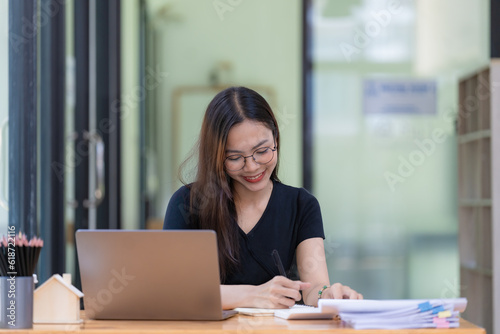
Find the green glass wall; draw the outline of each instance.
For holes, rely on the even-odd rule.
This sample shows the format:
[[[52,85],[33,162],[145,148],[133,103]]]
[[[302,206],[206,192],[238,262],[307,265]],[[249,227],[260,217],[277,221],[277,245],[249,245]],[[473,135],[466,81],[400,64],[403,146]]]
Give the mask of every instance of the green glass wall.
[[[322,206],[327,238],[325,245],[331,280],[351,285],[369,298],[429,298],[454,297],[459,295],[457,231],[457,159],[454,120],[458,105],[457,94],[459,77],[488,63],[488,1],[450,1],[319,1],[313,1],[312,26],[313,36],[314,192]],[[401,102],[396,109],[377,109],[375,104],[388,105],[391,101],[380,99],[372,101],[366,82],[382,83],[389,80],[401,84],[427,82],[435,86],[435,102],[429,102],[429,97]]]

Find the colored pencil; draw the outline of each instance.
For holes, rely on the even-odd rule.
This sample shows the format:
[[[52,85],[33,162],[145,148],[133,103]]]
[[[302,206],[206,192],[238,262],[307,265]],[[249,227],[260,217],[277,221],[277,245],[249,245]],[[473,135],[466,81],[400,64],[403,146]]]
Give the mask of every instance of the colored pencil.
[[[3,236],[0,241],[0,276],[32,276],[35,272],[37,263],[43,244],[43,240],[35,236],[28,240],[26,234],[20,232],[15,235]]]

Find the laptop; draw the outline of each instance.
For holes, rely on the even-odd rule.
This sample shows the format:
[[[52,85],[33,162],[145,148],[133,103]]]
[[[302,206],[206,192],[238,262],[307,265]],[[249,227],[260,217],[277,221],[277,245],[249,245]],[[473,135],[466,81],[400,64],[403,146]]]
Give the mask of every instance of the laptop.
[[[231,310],[222,311],[216,236],[215,231],[205,230],[174,230],[170,231],[156,230],[77,230],[76,241],[86,316],[91,319],[181,320],[224,320],[238,312]]]

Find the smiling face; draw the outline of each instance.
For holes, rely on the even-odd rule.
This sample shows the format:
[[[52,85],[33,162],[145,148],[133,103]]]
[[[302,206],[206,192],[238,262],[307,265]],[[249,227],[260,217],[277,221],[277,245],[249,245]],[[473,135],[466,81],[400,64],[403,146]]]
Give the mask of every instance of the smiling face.
[[[240,195],[248,191],[255,193],[264,190],[269,184],[271,175],[277,164],[277,150],[273,155],[272,159],[267,164],[258,164],[250,157],[256,150],[268,147],[275,148],[275,141],[271,130],[262,123],[253,121],[247,119],[240,123],[232,127],[229,131],[226,144],[226,157],[233,155],[247,156],[245,165],[241,170],[235,171],[231,171],[226,169],[226,173],[232,178],[234,189]]]

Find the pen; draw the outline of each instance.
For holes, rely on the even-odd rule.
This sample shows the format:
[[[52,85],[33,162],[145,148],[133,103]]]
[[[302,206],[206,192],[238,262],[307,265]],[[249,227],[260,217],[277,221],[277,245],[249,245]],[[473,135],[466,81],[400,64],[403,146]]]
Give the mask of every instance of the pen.
[[[281,276],[287,277],[287,276],[280,258],[278,251],[275,248],[272,253],[273,258],[275,263],[278,268],[279,271]]]

